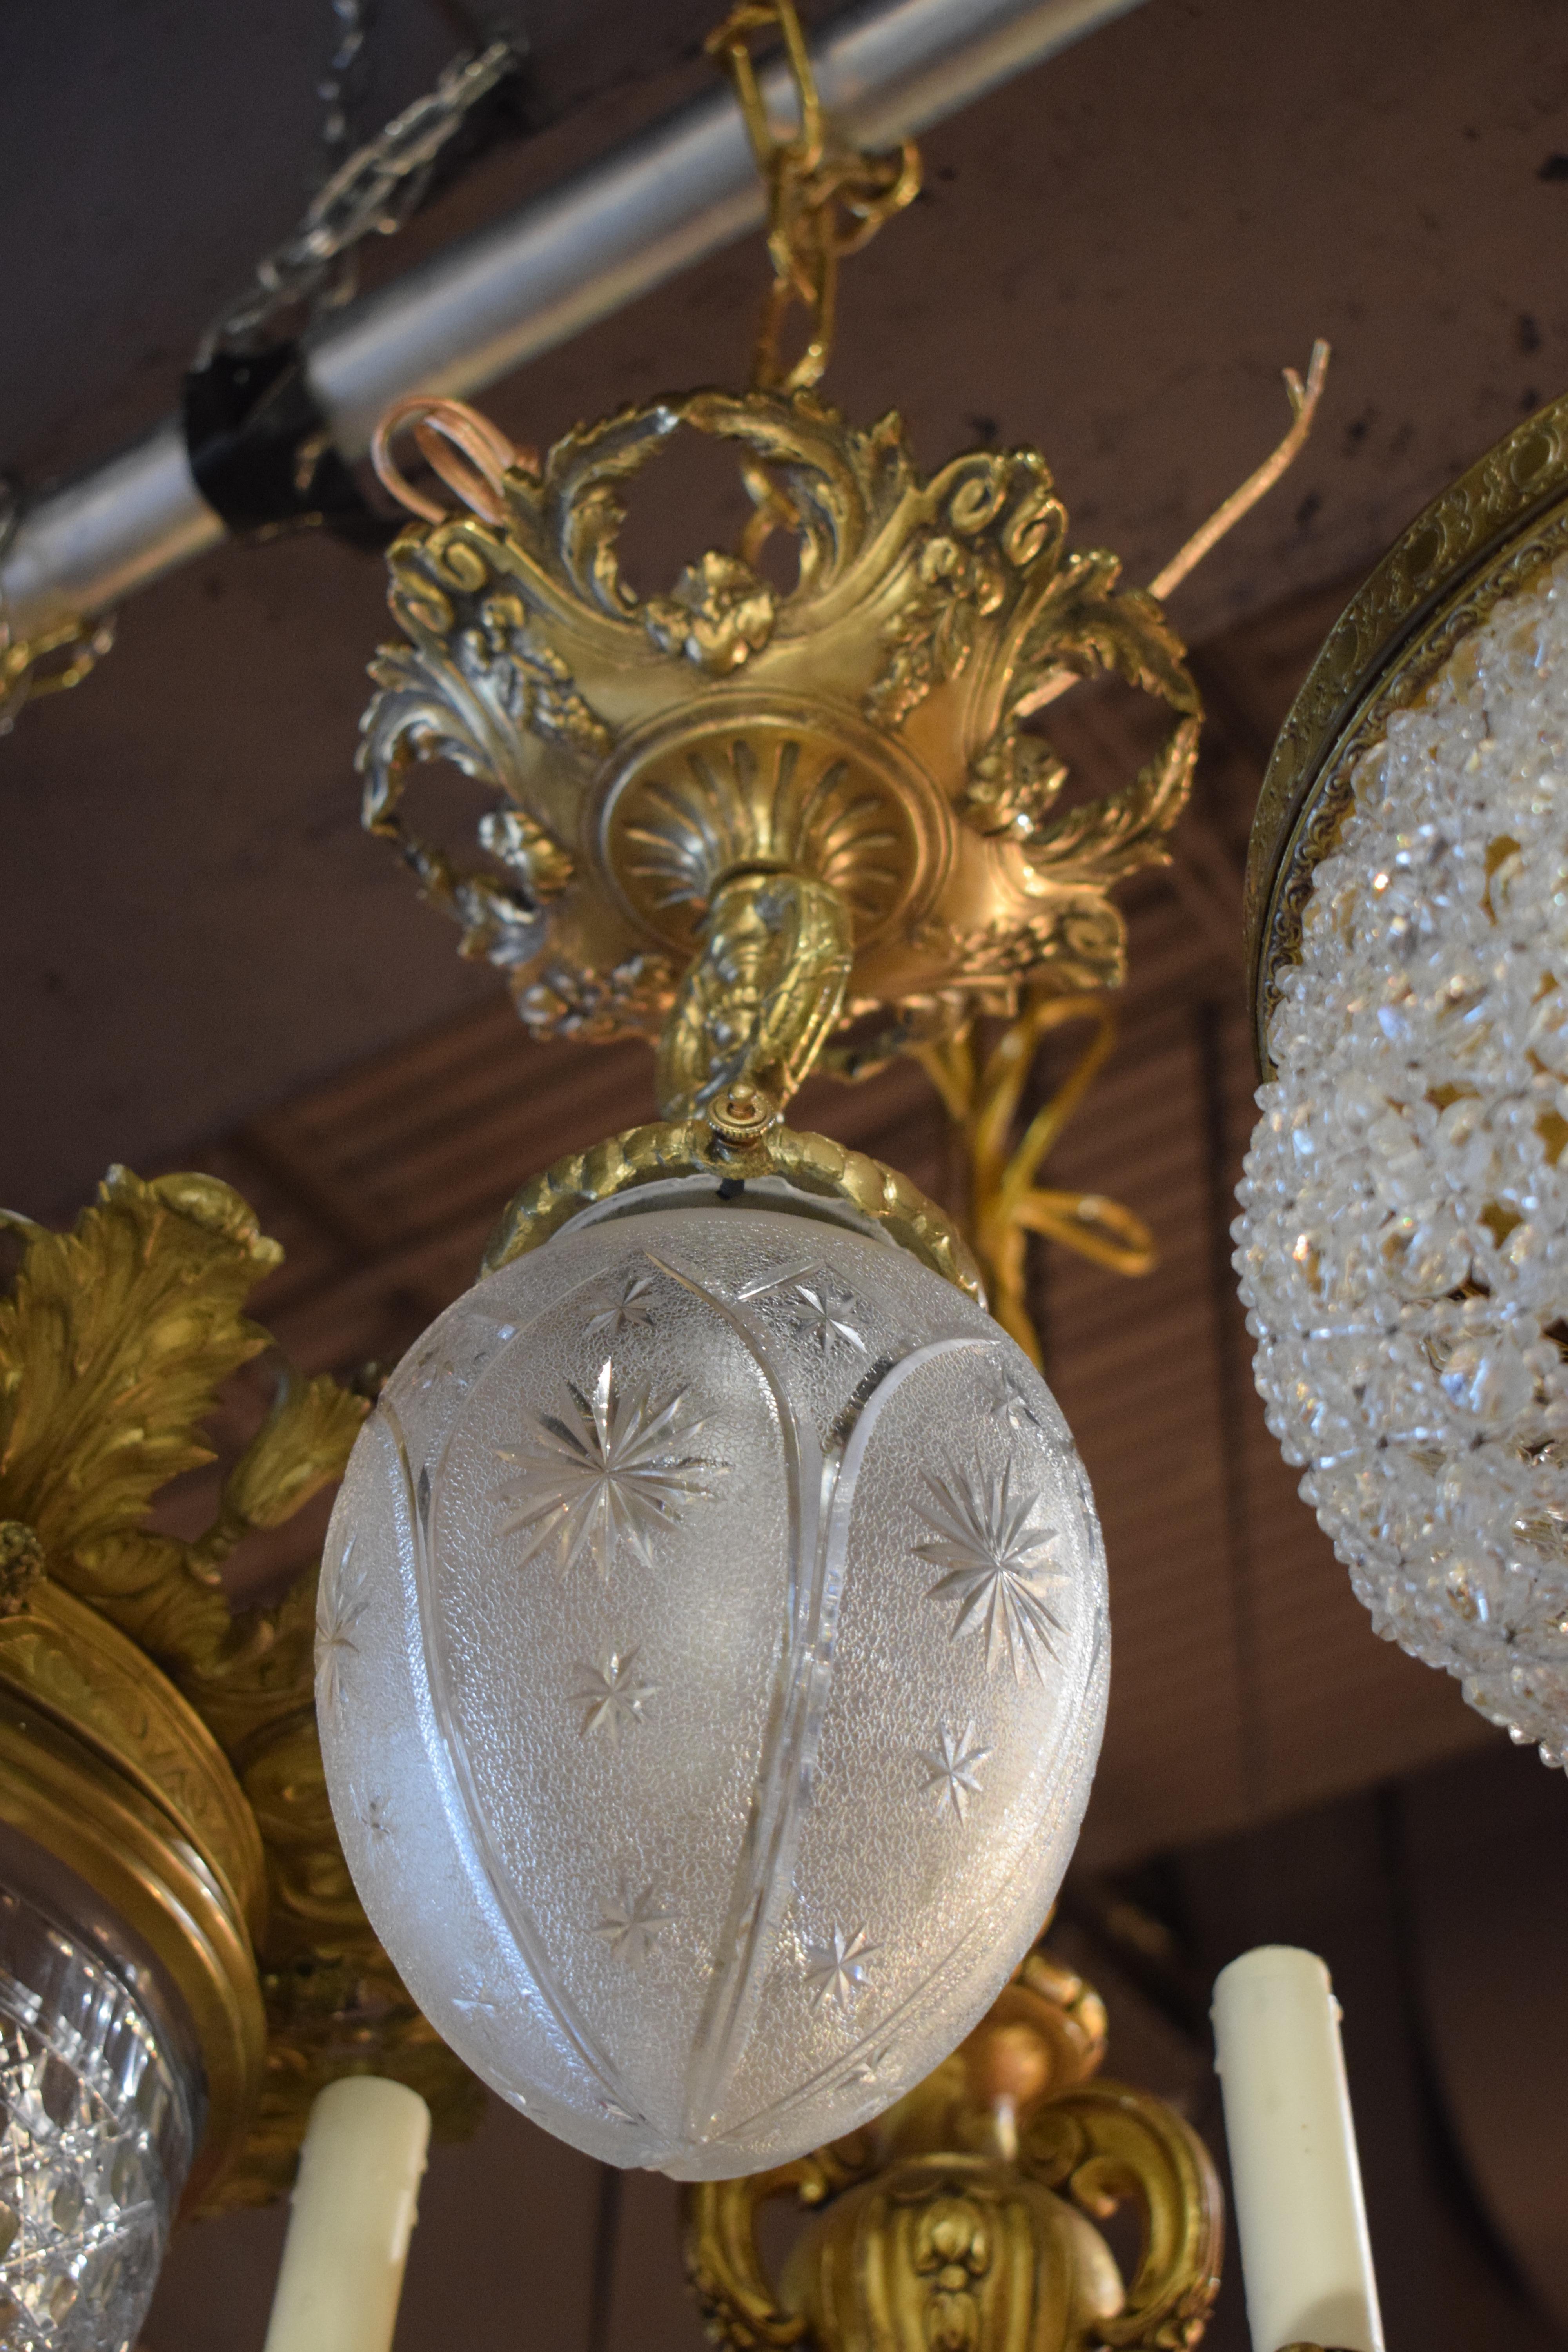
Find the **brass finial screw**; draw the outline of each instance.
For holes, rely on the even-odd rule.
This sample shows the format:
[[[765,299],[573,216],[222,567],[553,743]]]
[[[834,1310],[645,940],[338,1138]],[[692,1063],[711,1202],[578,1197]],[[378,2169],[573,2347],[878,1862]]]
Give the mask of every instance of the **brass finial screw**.
[[[707,1121],[716,1138],[730,1148],[745,1149],[757,1145],[780,1119],[779,1107],[766,1092],[744,1080],[737,1080],[722,1091],[707,1108]]]

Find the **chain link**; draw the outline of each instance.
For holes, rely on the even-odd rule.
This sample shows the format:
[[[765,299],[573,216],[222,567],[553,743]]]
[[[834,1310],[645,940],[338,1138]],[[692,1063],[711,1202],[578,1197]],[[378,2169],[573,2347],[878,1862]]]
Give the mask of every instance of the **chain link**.
[[[787,395],[817,383],[827,365],[836,325],[838,263],[865,246],[887,220],[915,200],[922,173],[918,145],[910,139],[889,154],[865,154],[836,140],[822,103],[794,0],[742,0],[705,43],[707,56],[731,75],[769,202],[768,247],[774,280],[764,301],[752,356],[752,388]],[[742,554],[752,562],[774,528],[791,528],[798,520],[794,504],[761,463],[747,457],[742,470],[756,510],[742,538]],[[769,115],[756,69],[753,41],[771,31],[782,36],[799,118],[794,135],[780,135]],[[805,344],[793,362],[786,362],[782,346],[786,327],[797,309],[805,313]]]
[[[77,686],[113,646],[117,617],[112,614],[87,621],[68,615],[37,636],[27,640],[14,635],[3,585],[0,582],[0,737],[9,733],[26,702]],[[0,572],[16,536],[20,516],[14,483],[0,475]]]
[[[494,40],[478,56],[458,58],[444,70],[435,89],[416,100],[373,139],[342,160],[364,89],[367,39],[377,0],[331,0],[337,35],[326,75],[317,89],[327,110],[321,133],[329,173],[293,235],[258,265],[254,284],[209,331],[195,358],[199,369],[219,350],[247,352],[274,340],[274,323],[285,310],[300,308],[312,314],[347,301],[355,289],[354,250],[368,236],[395,234],[418,207],[439,152],[463,125],[474,107],[521,62],[527,45],[509,36]],[[65,616],[31,639],[16,636],[0,584],[0,735],[8,734],[26,703],[78,685],[114,644],[116,615]],[[0,476],[0,568],[15,538],[19,518],[14,485]]]
[[[889,154],[864,154],[836,141],[823,108],[794,0],[742,0],[706,42],[706,54],[730,72],[769,197],[768,247],[775,278],[765,303],[753,355],[752,388],[788,394],[816,383],[826,368],[834,333],[838,261],[861,248],[890,216],[912,202],[921,186],[921,158],[913,140]],[[756,36],[772,30],[781,34],[794,85],[800,125],[793,136],[780,137],[770,119],[757,75],[752,43]],[[790,314],[798,306],[807,316],[806,345],[793,363],[785,363],[780,342]]]
[[[325,75],[316,87],[325,110],[321,132],[321,165],[315,184],[320,188],[331,182],[360,141],[354,138],[368,92],[371,60],[370,36],[376,10],[376,0],[329,0],[336,37]],[[314,296],[312,308],[317,314],[344,305],[357,289],[358,272],[355,251],[351,246],[335,256],[326,280]]]
[[[247,353],[274,339],[275,321],[296,307],[313,312],[348,299],[356,283],[351,259],[356,247],[371,235],[395,235],[419,206],[437,158],[480,100],[519,65],[526,50],[510,35],[493,41],[480,55],[457,58],[443,71],[435,89],[422,96],[339,166],[318,193],[294,233],[258,265],[254,283],[210,329],[195,358],[199,369],[219,351]],[[346,35],[333,63],[348,47]]]

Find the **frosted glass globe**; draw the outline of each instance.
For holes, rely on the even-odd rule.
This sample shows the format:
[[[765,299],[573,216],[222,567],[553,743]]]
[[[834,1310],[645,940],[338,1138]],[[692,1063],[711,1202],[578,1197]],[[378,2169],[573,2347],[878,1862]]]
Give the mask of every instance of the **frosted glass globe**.
[[[1354,809],[1313,880],[1299,967],[1289,974],[1268,1035],[1278,1079],[1263,1088],[1235,1235],[1260,1388],[1273,1429],[1381,1633],[1459,1677],[1469,1704],[1558,1765],[1568,1759],[1568,568],[1561,563],[1505,602],[1452,653],[1416,709],[1398,713],[1353,773]]]
[[[328,1538],[319,1615],[318,1704],[331,1801],[355,1885],[386,1948],[426,2015],[484,2080],[549,2129],[605,2161],[716,2179],[783,2160],[856,2126],[932,2068],[982,2013],[1040,1927],[1078,1833],[1101,1733],[1108,1665],[1104,1561],[1091,1496],[1062,1415],[1029,1362],[981,1308],[889,1240],[805,1215],[712,1203],[583,1220],[483,1282],[444,1314],[395,1373],[356,1445]]]

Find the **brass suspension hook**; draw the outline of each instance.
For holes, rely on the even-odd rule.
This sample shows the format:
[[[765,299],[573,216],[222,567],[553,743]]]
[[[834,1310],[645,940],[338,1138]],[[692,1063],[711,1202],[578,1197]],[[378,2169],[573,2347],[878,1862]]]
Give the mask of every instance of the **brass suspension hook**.
[[[834,142],[793,0],[742,0],[705,43],[706,54],[731,75],[769,202],[768,247],[774,277],[763,308],[752,359],[752,388],[789,394],[816,383],[826,369],[835,331],[838,263],[868,243],[885,221],[912,202],[920,189],[921,167],[918,145],[909,139],[892,154],[870,155]],[[742,554],[751,563],[773,530],[797,522],[795,507],[760,462],[749,456],[741,462],[743,478],[757,509],[742,539]],[[772,30],[782,36],[799,118],[794,135],[781,136],[771,119],[756,68],[752,40]],[[786,363],[780,345],[792,312],[798,308],[805,313],[807,340],[797,358]]]

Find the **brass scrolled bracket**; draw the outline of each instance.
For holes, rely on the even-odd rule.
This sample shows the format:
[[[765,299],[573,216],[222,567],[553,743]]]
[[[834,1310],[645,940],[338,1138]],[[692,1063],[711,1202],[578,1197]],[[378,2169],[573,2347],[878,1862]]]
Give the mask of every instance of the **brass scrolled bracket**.
[[[1102,999],[1035,992],[982,1062],[972,1033],[932,1040],[916,1049],[965,1149],[969,1182],[969,1224],[997,1319],[1038,1366],[1045,1360],[1027,1302],[1026,1244],[1030,1233],[1040,1234],[1121,1276],[1148,1274],[1158,1261],[1154,1234],[1142,1217],[1104,1195],[1041,1186],[1037,1172],[1114,1047],[1117,1028],[1111,1009]],[[1030,1119],[1019,1141],[1011,1143],[1013,1124],[1039,1046],[1047,1034],[1079,1021],[1092,1022],[1095,1033],[1073,1068]]]
[[[1105,2011],[1085,1981],[1037,1947],[967,2041],[928,2078],[864,2130],[792,2163],[747,2179],[700,2184],[686,2191],[684,2252],[688,2275],[713,2339],[743,2352],[803,2344],[825,2352],[1085,2352],[1097,2346],[1183,2352],[1200,2339],[1219,2283],[1223,2198],[1208,2152],[1184,2120],[1161,2099],[1093,2076],[1105,2052]],[[759,2257],[755,2224],[765,2204],[789,2196],[816,2210],[773,2283]],[[1126,2203],[1141,2220],[1141,2253],[1127,2280],[1096,2225]]]
[[[75,688],[114,646],[116,621],[112,614],[90,620],[71,614],[30,640],[11,635],[4,613],[0,611],[0,735],[9,731],[26,702]]]
[[[842,895],[830,885],[796,874],[753,870],[732,875],[713,892],[702,950],[687,972],[664,1026],[658,1049],[657,1084],[662,1115],[672,1121],[700,1113],[726,1088],[757,1087],[779,1108],[799,1087],[841,1014],[854,952],[851,917]]]

